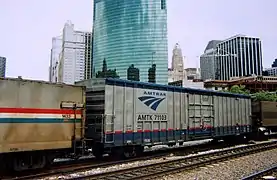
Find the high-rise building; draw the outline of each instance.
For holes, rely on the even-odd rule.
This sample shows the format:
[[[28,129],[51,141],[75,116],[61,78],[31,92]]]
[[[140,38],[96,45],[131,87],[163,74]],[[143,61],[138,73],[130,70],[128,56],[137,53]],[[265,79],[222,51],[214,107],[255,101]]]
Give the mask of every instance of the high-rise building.
[[[6,73],[6,57],[1,57],[0,55],[0,77],[5,77]]]
[[[74,82],[79,81],[86,79],[90,79],[92,76],[92,68],[91,64],[92,60],[91,54],[92,38],[92,33],[88,32],[78,31],[74,30],[74,25],[69,20],[64,26],[62,35],[52,39],[52,44],[50,65],[49,72],[49,80],[52,82],[60,82],[68,84],[74,84]]]
[[[271,68],[269,68],[265,69],[266,75],[269,76],[277,76],[277,59],[275,59],[272,64]]]
[[[265,69],[266,70],[264,71],[268,73],[265,75],[272,76],[277,76],[277,67],[273,67]]]
[[[176,43],[173,50],[172,55],[171,69],[169,69],[169,82],[172,82],[182,80],[184,79],[184,65],[182,51],[180,45],[177,43]]]
[[[272,65],[272,67],[277,67],[277,58],[276,58]]]
[[[262,53],[261,42],[259,38],[250,37],[243,35],[237,35],[216,44],[216,48],[212,51],[213,55],[212,56],[204,54],[200,57],[213,57],[214,62],[207,60],[207,63],[211,62],[212,65],[215,70],[215,72],[212,71],[212,76],[212,80],[214,75],[215,79],[224,80],[230,80],[231,77],[241,77],[255,75],[262,75]],[[204,72],[208,72],[207,68],[200,66],[201,68],[202,75],[204,75],[203,71]],[[205,76],[201,77],[205,80]]]
[[[84,38],[85,46],[85,68],[84,77],[85,75],[84,79],[88,79],[92,78],[93,73],[92,69],[93,71],[92,64],[92,47],[93,41],[92,43],[93,39],[92,38],[93,34],[89,32],[90,33],[86,32],[84,36],[85,40]]]
[[[191,80],[200,79],[200,68],[187,68],[185,69],[184,70],[184,79],[187,80]]]
[[[61,52],[62,48],[62,37],[60,36],[56,37],[53,37],[52,40],[52,44],[50,60],[49,75],[49,81],[54,83],[58,82],[58,72],[59,56]]]
[[[217,51],[219,55],[218,58],[218,79],[224,80],[228,80],[232,77],[241,77],[255,75],[262,75],[262,51],[261,42],[259,38],[250,37],[242,35],[237,35],[222,42],[217,45]]]
[[[139,69],[140,75],[139,79],[144,82],[148,82],[148,70],[156,64],[156,83],[167,84],[168,80],[168,70],[167,31],[167,11],[166,0],[114,0],[94,0],[93,37],[93,63],[95,71],[94,73],[100,72],[103,65],[103,59],[107,60],[108,69],[115,69],[121,79],[127,79],[127,70],[132,64]]]
[[[200,56],[200,60],[201,78],[204,80],[215,79],[217,67],[216,58],[216,50],[217,44],[221,42],[222,41],[216,40],[211,40],[206,47],[203,55]]]

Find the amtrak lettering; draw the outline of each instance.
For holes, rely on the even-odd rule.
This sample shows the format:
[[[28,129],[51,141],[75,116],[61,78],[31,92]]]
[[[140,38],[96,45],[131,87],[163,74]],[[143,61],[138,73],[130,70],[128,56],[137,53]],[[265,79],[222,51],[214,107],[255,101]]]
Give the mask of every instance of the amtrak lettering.
[[[148,115],[150,114],[146,115],[140,114],[138,115],[137,116],[137,120],[140,121],[167,121],[167,116],[166,114],[162,114]]]
[[[144,95],[157,96],[166,96],[166,93],[162,92],[148,91],[144,91],[143,95],[144,93]]]

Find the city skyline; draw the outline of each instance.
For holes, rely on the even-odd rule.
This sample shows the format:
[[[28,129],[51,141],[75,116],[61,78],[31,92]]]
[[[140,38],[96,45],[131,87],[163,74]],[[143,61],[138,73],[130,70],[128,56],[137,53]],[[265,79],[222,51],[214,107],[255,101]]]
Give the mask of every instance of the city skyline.
[[[272,63],[277,56],[275,49],[277,42],[277,34],[274,32],[277,27],[277,23],[274,18],[276,16],[274,12],[277,2],[273,0],[268,0],[266,3],[258,0],[249,0],[241,1],[235,0],[222,2],[218,0],[212,0],[208,1],[202,0],[189,1],[183,0],[169,0],[168,5],[168,64],[171,65],[172,49],[177,42],[181,45],[183,54],[189,62],[184,61],[185,67],[195,67],[199,62],[199,56],[202,54],[207,42],[212,39],[225,39],[236,34],[243,34],[249,36],[259,37],[261,39],[263,48],[263,67],[270,67]],[[38,2],[34,0],[26,0],[22,1],[16,0],[2,0],[1,5],[3,11],[0,12],[0,23],[6,26],[0,29],[1,44],[0,45],[0,55],[7,57],[7,76],[28,78],[48,80],[48,73],[51,44],[51,39],[62,30],[62,26],[67,20],[71,20],[75,25],[77,30],[86,31],[91,31],[92,21],[93,0],[83,0],[81,4],[80,1],[67,0]],[[230,13],[226,13],[226,9],[231,9]]]

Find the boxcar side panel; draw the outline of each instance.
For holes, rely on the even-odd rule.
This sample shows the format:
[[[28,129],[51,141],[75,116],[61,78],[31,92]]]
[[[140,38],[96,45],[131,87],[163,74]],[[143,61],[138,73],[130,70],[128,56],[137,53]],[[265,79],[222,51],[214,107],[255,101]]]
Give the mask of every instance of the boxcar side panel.
[[[143,128],[143,136],[142,140],[143,144],[157,144],[162,142],[164,143],[173,139],[173,117],[171,112],[173,111],[173,96],[172,92],[158,90],[135,88],[134,90],[136,93],[136,97],[134,98],[136,103],[136,117],[135,121],[142,124]]]
[[[125,144],[147,144],[164,143],[170,139],[174,139],[173,128],[173,119],[169,122],[167,110],[167,103],[169,98],[167,91],[161,91],[137,88],[122,86],[110,85],[106,85],[105,91],[106,97],[105,104],[105,131],[106,137],[105,146],[121,146]]]
[[[181,110],[182,116],[181,120],[182,124],[182,129],[184,129],[183,134],[183,139],[187,140],[188,138],[188,128],[189,124],[188,121],[189,113],[189,109],[188,94],[186,93],[180,93],[183,95],[181,96],[182,102],[182,106]]]
[[[251,124],[250,119],[251,112],[251,108],[250,106],[251,100],[249,99],[230,97],[224,97],[216,96],[214,97],[215,101],[215,117],[216,127],[215,125],[216,136],[222,136],[239,134],[243,133],[250,132],[250,128]]]
[[[245,126],[246,124],[246,132],[251,132],[252,130],[251,126],[252,124],[252,119],[251,104],[251,99],[245,99],[246,103],[246,118],[245,116],[246,121]]]
[[[119,94],[118,93],[117,97],[114,95],[114,87],[112,86],[105,86],[105,104],[104,113],[103,111],[104,118],[102,123],[104,136],[103,141],[103,143],[109,143],[112,145],[117,138],[120,139],[120,135],[119,137],[115,137],[122,134],[123,133],[118,130],[121,130],[122,132],[123,127],[121,122],[117,122],[119,121],[118,117],[120,117],[120,115],[118,116],[115,115],[115,106],[117,105],[119,107],[123,105],[118,101],[116,105],[115,103],[116,98],[122,96]]]
[[[182,102],[181,97],[182,97],[180,92],[175,92],[173,93],[174,97],[174,101],[172,105],[172,106],[174,110],[174,115],[173,113],[174,120],[174,124],[173,129],[175,133],[174,132],[175,137],[174,141],[179,141],[181,138],[182,131],[181,122],[181,115],[182,117],[181,111],[182,113],[181,106],[182,108],[181,103]]]
[[[223,121],[220,120],[220,117],[222,117],[222,106],[218,105],[220,104],[220,98],[221,97],[217,96],[212,97],[214,98],[214,115],[215,121],[214,119],[215,124],[214,125],[215,131],[215,135],[218,136],[222,133],[221,130],[223,129],[219,128],[223,126]]]
[[[261,104],[262,125],[265,127],[277,127],[277,102],[272,102],[262,101]]]
[[[174,124],[175,137],[175,141],[178,142],[183,142],[187,140],[188,140],[188,100],[187,93],[179,92],[174,92],[174,101],[173,105],[174,109],[174,113],[173,115],[175,119]]]
[[[220,122],[218,121],[219,117],[219,111],[216,110],[216,109],[218,106],[218,97],[217,99],[215,95],[213,98],[214,104],[214,134],[215,136],[219,135],[219,127],[218,129],[219,125]]]
[[[253,125],[256,127],[267,127],[271,129],[272,131],[272,128],[276,128],[277,126],[277,102],[264,101],[260,101],[258,102],[252,102],[252,117]]]
[[[232,134],[235,134],[236,132],[236,120],[237,122],[236,117],[237,119],[236,114],[237,116],[236,108],[237,110],[236,105],[236,101],[238,101],[234,98],[230,98],[231,102],[231,106],[230,109],[232,120],[232,124],[231,128],[232,130]]]
[[[61,102],[68,101],[78,103],[84,103],[85,88],[81,87],[77,87],[64,85],[51,84],[43,82],[13,79],[0,79],[0,90],[1,94],[0,101],[0,152],[8,152],[51,149],[71,148],[72,142],[72,138],[74,134],[74,122],[75,124],[76,139],[80,139],[81,131],[82,111],[76,111],[76,120],[74,120],[74,111],[70,110],[60,109]]]
[[[231,133],[234,134],[236,130],[236,113],[235,109],[236,111],[235,107],[236,99],[232,97],[231,99],[230,97],[230,109],[231,123],[232,124],[231,127]]]
[[[177,109],[175,108],[174,107],[174,94],[175,96],[174,92],[170,91],[168,92],[167,93],[167,112],[168,114],[167,127],[165,132],[167,132],[166,137],[170,143],[171,142],[174,141],[174,134],[176,129],[174,129],[175,125],[174,120],[174,109]]]

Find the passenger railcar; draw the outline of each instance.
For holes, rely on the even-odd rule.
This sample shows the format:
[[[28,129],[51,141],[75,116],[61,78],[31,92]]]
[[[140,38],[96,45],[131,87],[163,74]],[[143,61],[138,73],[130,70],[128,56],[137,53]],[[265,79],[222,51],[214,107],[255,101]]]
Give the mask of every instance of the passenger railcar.
[[[105,153],[117,154],[119,153],[125,156],[132,156],[142,152],[144,146],[150,146],[160,144],[165,144],[172,145],[178,143],[182,144],[183,142],[192,140],[214,138],[225,138],[249,133],[252,131],[251,112],[251,101],[250,96],[227,93],[162,85],[113,79],[91,79],[76,83],[87,87],[86,96],[86,127],[85,136],[88,146],[92,147],[94,153],[97,157],[101,157]]]
[[[85,87],[74,86],[59,84],[52,84],[45,82],[8,78],[10,79],[0,79],[0,157],[1,165],[10,167],[18,171],[33,168],[42,168],[48,163],[52,162],[53,159],[60,156],[68,155],[77,151],[77,147],[82,142],[83,132],[83,113],[82,106],[85,102]]]

